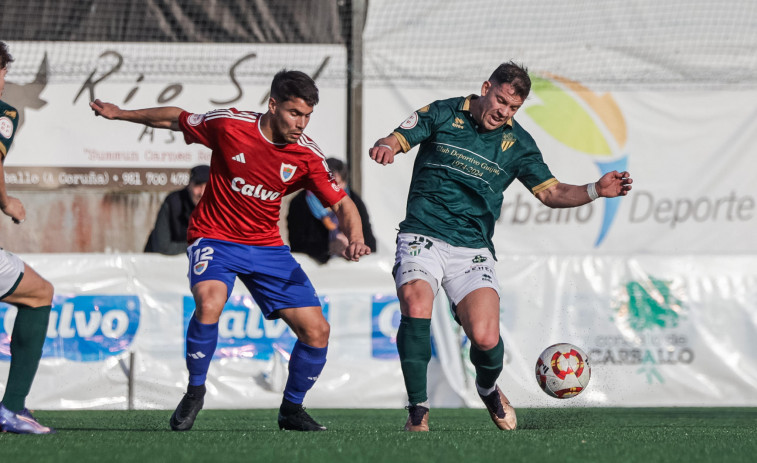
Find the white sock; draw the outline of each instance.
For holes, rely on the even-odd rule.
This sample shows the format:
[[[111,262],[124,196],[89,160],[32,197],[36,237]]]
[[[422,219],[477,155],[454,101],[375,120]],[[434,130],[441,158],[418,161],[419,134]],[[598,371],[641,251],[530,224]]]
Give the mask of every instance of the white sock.
[[[489,395],[496,390],[496,384],[490,388],[486,389],[485,389],[478,385],[477,381],[475,384],[478,392],[480,396],[487,396]]]
[[[430,405],[428,400],[417,404],[412,404],[408,402],[408,406],[413,406],[413,405],[425,407],[425,408],[430,409]]]

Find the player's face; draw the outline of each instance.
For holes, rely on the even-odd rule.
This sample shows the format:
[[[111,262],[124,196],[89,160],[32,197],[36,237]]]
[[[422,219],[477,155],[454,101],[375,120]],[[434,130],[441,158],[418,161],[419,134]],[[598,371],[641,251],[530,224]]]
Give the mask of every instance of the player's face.
[[[478,109],[474,115],[485,130],[489,131],[500,127],[513,117],[517,111],[523,105],[523,98],[517,95],[511,84],[504,84],[494,85],[487,80],[483,85],[481,91],[481,96],[478,102]]]
[[[272,116],[271,123],[273,134],[274,142],[296,143],[304,131],[309,122],[314,107],[308,105],[302,98],[297,98],[278,103],[272,97],[269,102],[269,109]]]

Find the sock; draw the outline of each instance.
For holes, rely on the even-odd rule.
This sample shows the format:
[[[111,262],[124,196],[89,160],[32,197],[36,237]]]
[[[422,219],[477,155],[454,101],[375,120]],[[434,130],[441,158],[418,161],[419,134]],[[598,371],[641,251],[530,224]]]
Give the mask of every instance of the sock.
[[[302,407],[301,403],[294,403],[284,398],[280,407],[280,413],[283,415],[291,415],[299,411]]]
[[[189,374],[189,386],[199,386],[205,383],[210,364],[217,345],[218,337],[218,323],[210,324],[201,324],[193,314],[188,326],[186,338],[186,363]]]
[[[187,389],[187,393],[195,397],[204,397],[206,393],[206,387],[203,383],[202,385],[189,385]]]
[[[430,319],[413,318],[402,315],[397,336],[397,345],[405,384],[410,404],[419,404],[427,401],[427,367],[431,358]]]
[[[480,350],[471,344],[470,351],[470,359],[476,370],[476,383],[479,388],[485,390],[490,390],[495,387],[496,381],[503,369],[504,351],[504,345],[501,336],[497,345],[492,349],[485,351]]]
[[[284,392],[284,399],[295,404],[302,404],[307,391],[312,388],[325,366],[328,347],[318,348],[310,346],[298,340],[297,340],[292,351],[288,368],[289,374]]]
[[[32,308],[27,306],[19,305],[10,343],[11,359],[7,385],[2,402],[10,411],[19,412],[25,408],[25,400],[28,395],[42,355],[42,350],[46,336],[51,306]]]

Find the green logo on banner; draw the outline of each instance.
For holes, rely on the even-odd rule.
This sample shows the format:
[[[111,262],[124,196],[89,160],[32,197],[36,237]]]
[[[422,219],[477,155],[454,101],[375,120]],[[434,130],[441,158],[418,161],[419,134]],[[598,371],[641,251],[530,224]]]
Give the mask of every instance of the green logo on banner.
[[[616,310],[616,318],[625,319],[632,330],[639,332],[656,327],[663,328],[672,328],[677,327],[683,310],[681,300],[672,294],[670,287],[670,283],[650,277],[646,280],[629,282],[625,286],[625,290],[628,297],[626,304],[621,304]]]
[[[640,366],[636,373],[646,376],[647,383],[651,384],[655,382],[664,383],[664,378],[657,367],[664,364],[690,363],[693,359],[693,353],[686,345],[685,337],[663,332],[678,327],[684,314],[683,300],[678,297],[670,281],[665,281],[651,277],[641,280],[625,283],[619,303],[614,308],[614,321],[627,338],[634,338],[647,348],[635,352]]]

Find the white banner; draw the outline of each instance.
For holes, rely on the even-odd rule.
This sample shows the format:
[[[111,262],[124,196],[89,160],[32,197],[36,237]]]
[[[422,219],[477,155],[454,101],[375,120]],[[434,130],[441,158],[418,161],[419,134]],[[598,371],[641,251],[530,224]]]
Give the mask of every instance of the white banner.
[[[502,258],[497,267],[501,288],[501,329],[505,345],[505,368],[498,382],[516,407],[606,406],[757,406],[757,362],[751,354],[757,332],[757,259],[753,256],[725,256],[605,257],[529,256]],[[24,255],[24,259],[55,285],[56,294],[41,365],[28,402],[31,407],[46,409],[126,409],[132,396],[134,409],[171,409],[177,404],[188,381],[184,358],[184,330],[194,307],[186,282],[187,263],[185,256],[71,255]],[[395,344],[400,311],[390,273],[392,261],[372,255],[355,264],[335,261],[323,267],[298,254],[298,259],[315,284],[332,328],[327,366],[305,402],[310,407],[401,408],[407,400]],[[295,338],[282,321],[265,321],[245,289],[238,284],[225,308],[219,327],[219,344],[208,378],[207,408],[273,408],[279,405],[286,378],[288,356]],[[439,296],[433,324],[434,354],[429,370],[429,397],[433,407],[482,406],[473,387],[474,370],[467,358],[468,342],[448,314],[446,300]],[[568,401],[550,398],[538,388],[534,373],[537,356],[545,347],[558,342],[571,342],[588,353],[593,371],[588,390]],[[8,367],[9,338],[16,309],[2,303],[0,313],[0,394],[4,391]],[[134,359],[131,390],[128,378],[130,353]]]
[[[176,106],[195,113],[204,113],[213,109],[235,107],[241,110],[266,112],[271,80],[276,72],[284,68],[300,70],[313,76],[319,87],[320,99],[307,132],[327,155],[343,159],[346,155],[346,87],[343,79],[346,55],[344,47],[336,45],[158,44],[43,42],[10,42],[19,69],[39,66],[35,81],[19,81],[11,66],[3,99],[19,111],[20,121],[12,152],[6,163],[6,181],[10,188],[44,189],[65,186],[152,189],[160,188],[175,189],[186,184],[186,180],[171,178],[172,169],[185,170],[195,165],[210,163],[210,150],[199,144],[187,145],[180,133],[95,117],[88,103],[96,98],[128,109],[162,106]]]
[[[515,117],[533,136],[553,174],[561,182],[580,185],[592,182],[609,170],[629,171],[634,181],[631,193],[624,198],[603,199],[575,209],[550,209],[542,204],[516,180],[507,190],[493,240],[499,257],[511,254],[551,253],[624,254],[647,253],[757,253],[757,241],[749,239],[757,225],[757,173],[753,160],[757,154],[757,122],[753,108],[740,102],[757,100],[757,91],[696,93],[680,92],[635,92],[596,94],[562,78],[534,78],[534,91]],[[392,165],[382,166],[364,157],[363,193],[381,249],[393,249],[397,225],[405,218],[405,204],[417,148],[406,154],[399,154]],[[365,154],[377,139],[387,135],[415,110],[435,100],[479,92],[479,88],[375,88],[365,91],[364,116]]]

